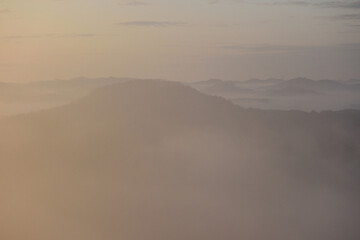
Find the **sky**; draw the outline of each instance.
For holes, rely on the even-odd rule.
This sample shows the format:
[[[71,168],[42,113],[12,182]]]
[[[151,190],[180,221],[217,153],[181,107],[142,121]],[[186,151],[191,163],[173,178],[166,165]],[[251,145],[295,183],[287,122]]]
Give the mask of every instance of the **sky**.
[[[346,0],[291,1],[241,0],[39,0],[0,0],[0,82],[18,82],[39,81],[80,77],[104,77],[108,76],[144,78],[159,78],[180,81],[195,81],[217,78],[228,80],[245,80],[251,78],[282,78],[305,77],[316,79],[330,79],[343,80],[360,77],[360,1]]]

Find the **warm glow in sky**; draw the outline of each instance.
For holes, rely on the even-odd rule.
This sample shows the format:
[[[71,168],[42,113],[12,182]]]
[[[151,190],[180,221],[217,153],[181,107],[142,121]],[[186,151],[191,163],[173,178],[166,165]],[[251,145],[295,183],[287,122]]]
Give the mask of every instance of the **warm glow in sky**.
[[[260,78],[276,77],[287,78],[302,76],[318,79],[323,78],[339,79],[360,78],[360,1],[320,1],[212,0],[139,0],[132,1],[121,0],[0,0],[0,81],[32,81],[83,76],[91,77],[104,76],[162,78],[185,81],[202,80],[213,77],[235,80],[241,80],[253,77]]]

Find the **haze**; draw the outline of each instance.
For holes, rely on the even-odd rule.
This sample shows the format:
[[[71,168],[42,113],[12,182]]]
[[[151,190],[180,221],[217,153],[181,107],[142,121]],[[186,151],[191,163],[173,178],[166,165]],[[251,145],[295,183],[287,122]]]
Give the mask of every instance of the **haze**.
[[[360,0],[285,1],[243,0],[0,0],[0,240],[360,240]]]
[[[321,0],[317,1],[215,0],[146,0],[140,1],[120,0],[1,0],[0,5],[0,81],[32,81],[73,78],[78,76],[97,77],[110,75],[143,78],[158,78],[182,81],[192,81],[205,80],[213,77],[229,80],[236,80],[254,78],[281,78],[306,77],[314,79],[330,79],[343,80],[353,78],[360,78],[360,60],[359,1],[331,1]]]
[[[247,110],[234,105],[222,98],[209,96],[178,83],[152,80],[136,80],[99,89],[92,94],[65,106],[30,114],[0,120],[0,163],[0,238],[6,240],[36,239],[41,240],[55,239],[66,240],[128,239],[139,240],[216,239],[303,240],[357,240],[360,236],[358,225],[360,218],[360,170],[359,111],[346,111],[317,113]]]

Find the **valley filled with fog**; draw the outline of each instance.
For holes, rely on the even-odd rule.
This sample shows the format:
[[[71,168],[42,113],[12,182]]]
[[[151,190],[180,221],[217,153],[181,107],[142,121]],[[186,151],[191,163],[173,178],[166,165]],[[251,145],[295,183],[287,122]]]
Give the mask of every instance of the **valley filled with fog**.
[[[354,79],[346,81],[324,80],[313,80],[305,78],[295,78],[290,80],[274,79],[268,79],[264,80],[256,79],[252,79],[245,81],[225,81],[217,79],[192,83],[191,86],[205,93],[212,95],[221,96],[231,100],[238,105],[249,108],[254,108],[274,110],[291,110],[314,111],[339,110],[348,109],[360,109],[360,80]]]

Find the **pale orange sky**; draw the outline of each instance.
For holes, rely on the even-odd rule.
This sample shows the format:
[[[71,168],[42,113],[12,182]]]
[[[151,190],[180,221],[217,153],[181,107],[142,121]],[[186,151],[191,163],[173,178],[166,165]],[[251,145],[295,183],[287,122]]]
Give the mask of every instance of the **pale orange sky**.
[[[81,76],[93,77],[106,76],[160,78],[183,81],[202,80],[213,77],[236,80],[242,80],[253,77],[260,78],[276,77],[287,78],[302,76],[318,79],[323,78],[341,79],[360,78],[360,1],[277,1],[255,0],[251,1],[223,0],[216,1],[202,0],[152,0],[145,1],[95,0],[0,0],[0,81],[33,81],[71,78]]]

